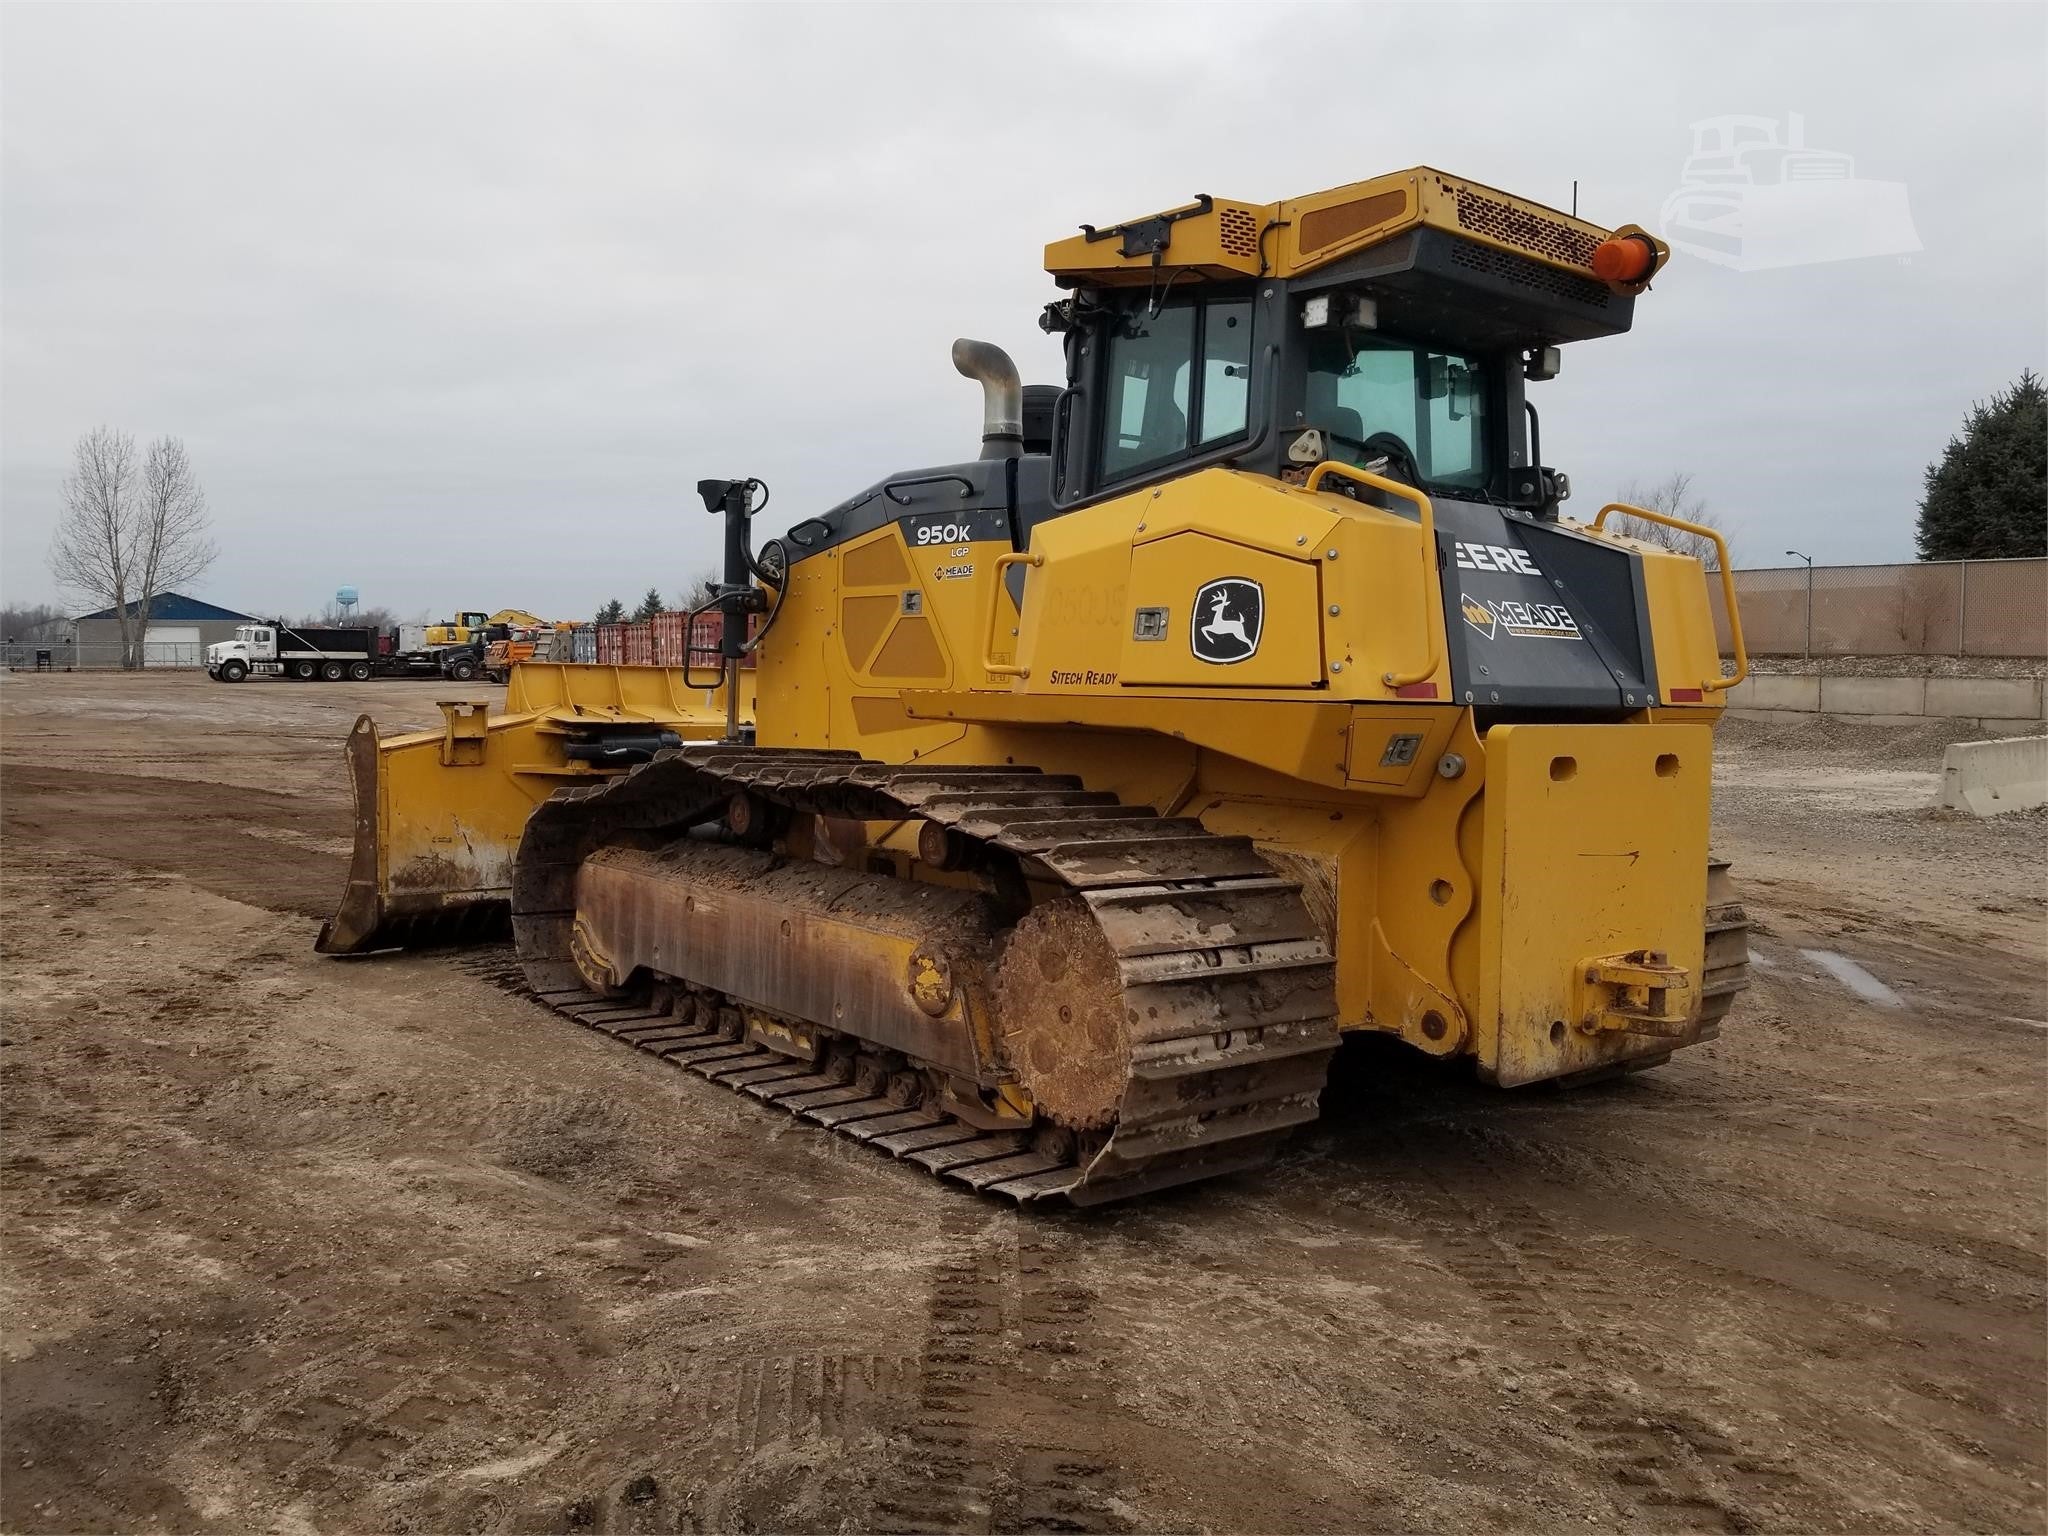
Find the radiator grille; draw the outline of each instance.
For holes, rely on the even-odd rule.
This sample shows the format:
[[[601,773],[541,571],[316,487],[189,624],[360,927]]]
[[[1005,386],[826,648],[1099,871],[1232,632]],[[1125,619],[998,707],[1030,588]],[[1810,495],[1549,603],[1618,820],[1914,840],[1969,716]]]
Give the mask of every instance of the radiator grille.
[[[1536,255],[1590,269],[1592,254],[1599,240],[1593,235],[1557,220],[1524,210],[1465,188],[1455,192],[1459,226]]]

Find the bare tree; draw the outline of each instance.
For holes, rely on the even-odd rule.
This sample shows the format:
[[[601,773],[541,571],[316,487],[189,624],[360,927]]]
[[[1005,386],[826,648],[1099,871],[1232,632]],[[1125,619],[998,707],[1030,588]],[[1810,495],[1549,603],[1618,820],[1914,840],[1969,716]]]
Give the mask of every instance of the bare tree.
[[[684,612],[694,611],[706,605],[712,598],[719,583],[719,577],[715,571],[706,571],[693,578],[680,590],[677,607]]]
[[[65,631],[71,620],[65,610],[46,604],[0,606],[0,637],[11,643],[26,643],[54,638]]]
[[[128,605],[136,575],[133,570],[135,508],[139,493],[134,444],[129,434],[101,426],[81,436],[75,445],[73,468],[61,485],[62,512],[48,555],[49,568],[59,585],[88,602],[111,607],[119,627],[124,665],[130,653],[132,618]]]
[[[205,500],[181,441],[168,437],[153,443],[139,471],[132,436],[101,425],[80,437],[74,449],[74,464],[61,489],[62,511],[48,556],[49,567],[59,585],[87,601],[111,609],[118,627],[124,668],[140,668],[151,606],[160,593],[195,581],[210,565],[218,552],[208,538]]]
[[[1653,484],[1629,483],[1619,500],[1712,528],[1725,534],[1721,520],[1709,510],[1703,499],[1692,491],[1690,472],[1678,471]],[[1624,514],[1612,519],[1607,526],[1613,532],[1699,559],[1707,571],[1719,570],[1719,558],[1712,541],[1701,536]],[[1728,541],[1732,558],[1732,540]]]
[[[330,599],[319,612],[306,614],[299,622],[305,627],[367,627],[383,632],[398,628],[400,621],[394,611],[387,607],[376,605],[346,610],[336,601]]]
[[[137,615],[130,668],[142,666],[142,646],[152,605],[158,595],[196,582],[217,558],[218,549],[208,536],[209,522],[206,499],[181,439],[165,436],[152,442],[145,457],[137,543],[140,555],[141,579],[136,598]]]

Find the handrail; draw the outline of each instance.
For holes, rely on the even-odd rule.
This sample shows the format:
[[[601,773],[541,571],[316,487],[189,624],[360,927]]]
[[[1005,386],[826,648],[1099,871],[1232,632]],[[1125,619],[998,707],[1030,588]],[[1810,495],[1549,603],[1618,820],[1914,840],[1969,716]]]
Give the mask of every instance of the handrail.
[[[935,473],[888,481],[883,485],[883,494],[897,505],[912,505],[915,498],[897,493],[927,486],[951,483],[960,486],[959,495],[964,498],[973,496],[978,489],[972,480],[958,473]]]
[[[1425,576],[1425,630],[1428,644],[1427,661],[1418,671],[1383,673],[1382,682],[1392,689],[1432,679],[1442,663],[1441,622],[1432,610],[1431,597],[1441,601],[1433,505],[1427,496],[1411,487],[1336,460],[1326,460],[1311,471],[1305,483],[1305,490],[1316,493],[1325,475],[1334,474],[1410,502],[1418,511]]]
[[[1749,663],[1739,613],[1729,553],[1723,535],[1714,528],[1643,507],[1617,502],[1603,506],[1591,526],[1594,532],[1602,531],[1608,515],[1617,512],[1698,536],[1710,541],[1716,552],[1736,664],[1735,674],[1727,677],[1716,676],[1703,680],[1701,686],[1705,691],[1718,691],[1734,687],[1749,675]]]
[[[1043,553],[1011,551],[999,554],[993,563],[993,580],[989,616],[985,629],[982,661],[985,672],[993,676],[1028,678],[1030,669],[1009,664],[999,663],[994,659],[995,631],[1006,586],[1003,576],[1008,567],[1017,563],[1039,568],[1046,561]]]

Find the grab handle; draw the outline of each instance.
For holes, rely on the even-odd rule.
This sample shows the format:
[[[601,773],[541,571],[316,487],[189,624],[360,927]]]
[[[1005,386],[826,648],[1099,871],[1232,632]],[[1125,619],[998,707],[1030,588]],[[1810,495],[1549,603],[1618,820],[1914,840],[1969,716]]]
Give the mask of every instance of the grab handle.
[[[983,666],[988,675],[1028,679],[1030,669],[996,661],[994,657],[995,635],[1002,599],[1007,591],[1003,573],[1012,565],[1022,564],[1033,568],[1044,565],[1044,554],[1011,551],[999,554],[993,562],[993,577],[989,617],[985,628]]]
[[[1441,623],[1434,606],[1441,596],[1438,585],[1438,556],[1433,507],[1429,497],[1411,487],[1336,460],[1326,460],[1311,471],[1304,486],[1307,491],[1316,493],[1325,477],[1333,474],[1405,500],[1416,507],[1419,520],[1424,578],[1425,629],[1427,646],[1426,660],[1419,669],[1405,672],[1387,671],[1381,679],[1388,688],[1399,688],[1433,678],[1441,663]]]
[[[1595,532],[1601,531],[1610,513],[1621,513],[1707,539],[1715,549],[1737,669],[1732,676],[1706,678],[1701,685],[1706,691],[1718,691],[1734,687],[1748,676],[1749,666],[1728,549],[1721,533],[1714,528],[1650,509],[1623,503],[1610,503],[1602,508],[1591,526]]]

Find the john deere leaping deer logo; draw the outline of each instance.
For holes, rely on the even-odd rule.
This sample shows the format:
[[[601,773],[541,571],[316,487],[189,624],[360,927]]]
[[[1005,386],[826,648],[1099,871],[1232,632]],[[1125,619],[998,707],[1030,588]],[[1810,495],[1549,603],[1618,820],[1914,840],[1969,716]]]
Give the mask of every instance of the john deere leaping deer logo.
[[[1263,616],[1263,592],[1258,582],[1242,578],[1225,578],[1205,583],[1195,594],[1190,630],[1191,650],[1199,660],[1224,666],[1247,660],[1256,653],[1261,635]]]

